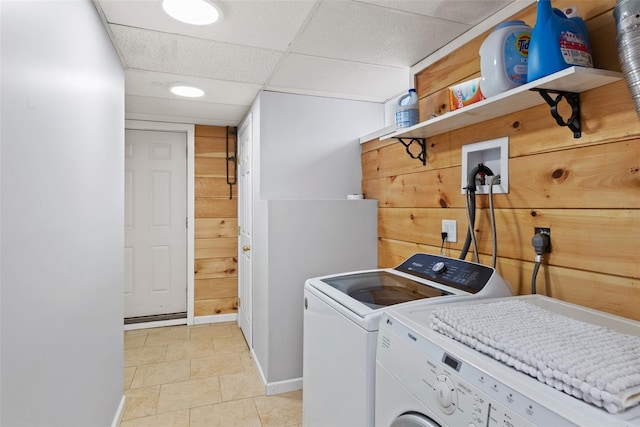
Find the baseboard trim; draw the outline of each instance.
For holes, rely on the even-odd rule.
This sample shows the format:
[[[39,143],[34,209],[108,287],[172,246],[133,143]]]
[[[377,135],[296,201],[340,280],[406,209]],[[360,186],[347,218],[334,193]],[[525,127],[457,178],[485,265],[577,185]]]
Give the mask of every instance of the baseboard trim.
[[[187,325],[187,321],[186,317],[181,319],[167,320],[141,323],[137,323],[124,325],[124,331],[132,330],[152,328],[181,325]]]
[[[124,330],[135,330],[139,329],[163,327],[167,326],[186,325],[188,320],[185,317],[180,319],[155,321],[140,323],[133,323],[124,325]],[[199,324],[204,324],[219,323],[237,321],[237,314],[226,314],[194,317],[194,325]]]
[[[254,365],[257,370],[263,385],[265,389],[265,394],[266,392],[266,378],[253,348],[251,348],[250,351],[251,355],[251,359],[253,360]]]
[[[290,392],[292,391],[301,390],[303,386],[303,378],[295,378],[288,380],[280,381],[269,383],[268,382],[265,389],[266,391],[266,395],[272,395]]]
[[[234,314],[222,314],[218,315],[200,316],[194,317],[194,324],[220,323],[225,322],[237,321],[237,314],[233,313]]]
[[[116,413],[112,422],[111,427],[118,427],[121,423],[123,415],[125,410],[126,404],[126,397],[124,394],[122,397]]]
[[[251,349],[251,357],[257,370],[265,389],[265,395],[272,395],[284,393],[299,390],[301,390],[303,386],[303,378],[296,378],[288,380],[274,382],[268,383],[265,376],[261,366],[255,353],[253,349]]]
[[[172,320],[179,319],[187,319],[187,312],[178,312],[176,313],[172,313],[142,316],[126,318],[124,320],[125,325],[140,323],[144,323],[162,321]]]

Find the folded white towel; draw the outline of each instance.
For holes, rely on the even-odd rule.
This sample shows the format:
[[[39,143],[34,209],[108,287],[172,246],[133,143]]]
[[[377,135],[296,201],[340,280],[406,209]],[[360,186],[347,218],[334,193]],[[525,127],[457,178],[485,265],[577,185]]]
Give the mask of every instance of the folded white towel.
[[[640,403],[640,337],[621,333],[610,329],[557,314],[520,300],[509,300],[493,303],[438,307],[432,312],[431,321],[432,328],[537,379],[541,382],[575,397],[615,413]]]

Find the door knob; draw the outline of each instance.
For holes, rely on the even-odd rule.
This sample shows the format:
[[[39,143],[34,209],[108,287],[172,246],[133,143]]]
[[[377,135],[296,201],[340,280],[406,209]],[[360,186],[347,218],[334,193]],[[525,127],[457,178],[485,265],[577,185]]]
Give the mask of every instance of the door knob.
[[[242,247],[243,252],[246,252],[250,250],[250,247],[245,245],[245,246]]]

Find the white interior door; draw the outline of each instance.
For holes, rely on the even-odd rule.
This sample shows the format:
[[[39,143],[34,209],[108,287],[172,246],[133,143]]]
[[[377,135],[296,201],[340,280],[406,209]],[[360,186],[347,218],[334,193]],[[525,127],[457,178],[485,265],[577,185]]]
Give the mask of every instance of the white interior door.
[[[252,258],[251,254],[252,240],[252,202],[253,198],[251,168],[252,142],[252,116],[249,115],[240,129],[238,135],[238,221],[239,230],[238,241],[238,257],[239,261],[238,276],[238,288],[239,306],[238,323],[250,348],[252,348]]]
[[[186,134],[182,133],[126,129],[125,134],[125,267],[124,318],[187,312],[187,261]]]

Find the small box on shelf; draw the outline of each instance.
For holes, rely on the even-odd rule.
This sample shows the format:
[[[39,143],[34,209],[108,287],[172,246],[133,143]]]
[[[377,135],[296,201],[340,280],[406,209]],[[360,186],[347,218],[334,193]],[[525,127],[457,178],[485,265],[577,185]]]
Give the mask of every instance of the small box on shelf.
[[[480,78],[476,78],[450,87],[448,89],[450,111],[453,111],[475,103],[484,99],[485,99],[480,87]]]

